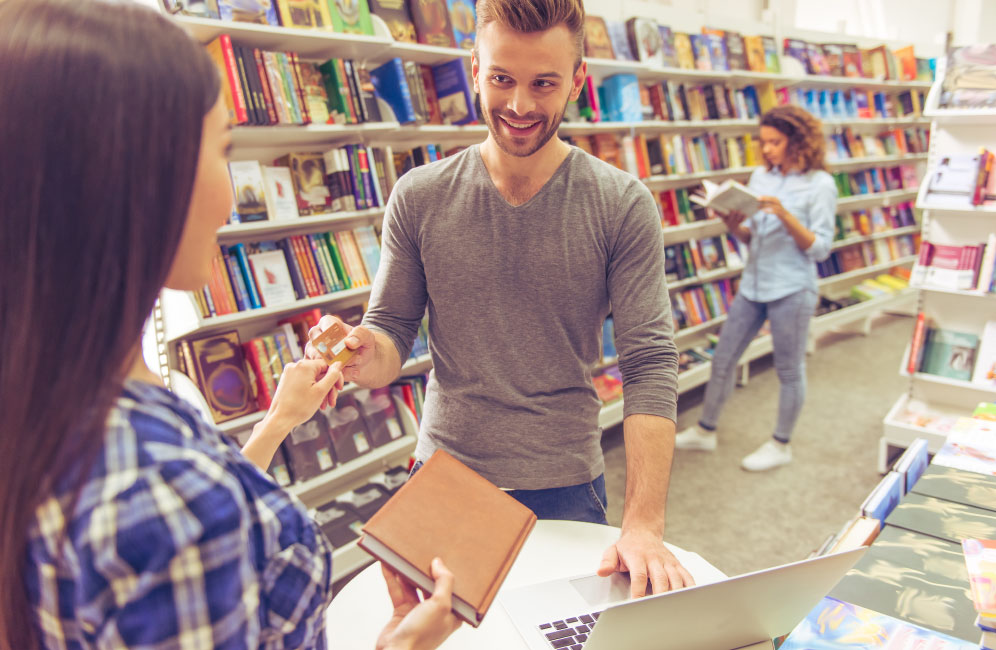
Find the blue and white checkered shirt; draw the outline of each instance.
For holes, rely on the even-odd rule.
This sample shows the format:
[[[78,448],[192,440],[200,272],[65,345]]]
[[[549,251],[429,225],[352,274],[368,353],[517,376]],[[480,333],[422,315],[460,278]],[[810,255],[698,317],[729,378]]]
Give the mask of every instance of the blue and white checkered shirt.
[[[75,509],[67,514],[73,486],[65,485],[39,506],[28,538],[26,583],[42,645],[49,649],[114,648],[178,649],[229,648],[311,648],[323,645],[323,616],[331,597],[331,546],[301,505],[241,454],[238,447],[205,422],[191,406],[160,387],[129,380],[109,415],[103,449],[89,472]]]

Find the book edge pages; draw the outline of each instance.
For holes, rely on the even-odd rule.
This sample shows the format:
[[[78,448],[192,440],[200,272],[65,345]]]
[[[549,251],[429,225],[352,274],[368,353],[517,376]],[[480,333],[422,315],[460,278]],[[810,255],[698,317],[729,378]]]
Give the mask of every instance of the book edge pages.
[[[429,594],[433,592],[435,584],[434,580],[425,574],[411,563],[389,548],[369,533],[365,532],[357,542],[358,546],[414,583]],[[452,609],[454,613],[473,627],[478,627],[483,618],[471,605],[454,593],[452,597]]]

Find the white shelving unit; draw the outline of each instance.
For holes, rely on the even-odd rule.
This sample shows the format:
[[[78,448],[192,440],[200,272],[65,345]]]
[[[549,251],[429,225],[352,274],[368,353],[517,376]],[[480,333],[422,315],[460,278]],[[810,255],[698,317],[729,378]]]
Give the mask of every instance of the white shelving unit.
[[[996,227],[996,210],[989,208],[971,208],[945,205],[926,194],[928,174],[944,155],[976,153],[981,145],[991,149],[996,147],[996,110],[947,110],[938,108],[941,82],[937,81],[928,94],[924,116],[932,120],[928,169],[916,203],[923,213],[923,239],[932,243],[962,245],[982,242]],[[996,390],[971,383],[919,372],[907,373],[909,349],[908,345],[900,364],[900,374],[909,378],[908,391],[898,399],[885,417],[879,446],[878,469],[883,473],[888,470],[890,457],[919,437],[927,439],[931,453],[938,451],[945,441],[947,432],[911,424],[902,417],[912,399],[924,403],[933,411],[954,416],[968,415],[980,400],[996,401]],[[918,308],[930,319],[932,326],[956,331],[980,334],[986,321],[996,317],[996,302],[993,295],[970,291],[956,291],[925,287],[917,290]],[[939,66],[938,79],[943,79],[943,71]]]

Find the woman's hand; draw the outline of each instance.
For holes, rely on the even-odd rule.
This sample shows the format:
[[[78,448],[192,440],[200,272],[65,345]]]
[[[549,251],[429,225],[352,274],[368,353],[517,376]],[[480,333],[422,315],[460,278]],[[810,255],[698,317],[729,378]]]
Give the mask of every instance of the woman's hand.
[[[311,418],[318,409],[326,400],[333,404],[338,391],[342,386],[342,366],[338,362],[328,367],[323,360],[306,359],[285,365],[270,406],[267,417],[282,424],[287,431]]]
[[[394,609],[392,617],[378,638],[376,650],[431,650],[437,647],[459,627],[461,623],[452,612],[452,600],[453,576],[438,557],[432,561],[431,570],[435,585],[433,594],[421,602],[417,591],[401,577],[382,563],[382,571]]]
[[[724,213],[716,212],[716,213],[726,226],[729,231],[734,232],[748,216],[744,213],[739,211],[730,211],[732,212]]]
[[[788,214],[778,198],[773,196],[759,196],[760,209],[773,214],[783,220]]]

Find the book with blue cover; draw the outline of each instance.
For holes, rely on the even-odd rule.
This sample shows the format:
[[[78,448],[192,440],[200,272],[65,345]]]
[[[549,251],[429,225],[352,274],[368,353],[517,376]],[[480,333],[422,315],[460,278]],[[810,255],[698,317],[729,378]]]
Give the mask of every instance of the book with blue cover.
[[[861,507],[861,511],[864,516],[882,521],[889,515],[903,497],[904,489],[903,477],[898,472],[890,471],[869,495]]]
[[[395,58],[370,71],[370,76],[377,96],[384,100],[394,112],[395,118],[399,123],[414,123],[417,118],[412,100],[411,92],[407,82],[403,63],[400,58]]]
[[[896,650],[922,648],[930,648],[934,650],[975,650],[979,645],[946,635],[849,603],[827,597],[790,633],[779,650],[833,650],[843,648],[886,648]]]
[[[445,124],[459,125],[477,122],[477,114],[473,95],[464,63],[462,59],[455,59],[432,67],[432,73],[435,84],[442,119]]]
[[[475,5],[472,0],[447,0],[450,20],[453,30],[456,47],[464,49],[473,49],[475,44],[476,28],[476,14]]]
[[[604,79],[602,85],[605,101],[603,105],[607,121],[632,122],[642,121],[643,117],[640,99],[640,90],[638,78],[634,74],[622,73],[609,76]]]

